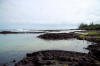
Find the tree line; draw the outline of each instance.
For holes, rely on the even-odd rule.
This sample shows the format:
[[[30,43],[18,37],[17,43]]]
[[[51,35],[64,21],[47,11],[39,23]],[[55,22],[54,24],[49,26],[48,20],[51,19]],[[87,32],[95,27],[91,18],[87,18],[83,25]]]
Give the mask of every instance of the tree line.
[[[96,24],[90,23],[89,25],[87,24],[81,23],[78,28],[82,30],[100,30],[100,24]]]

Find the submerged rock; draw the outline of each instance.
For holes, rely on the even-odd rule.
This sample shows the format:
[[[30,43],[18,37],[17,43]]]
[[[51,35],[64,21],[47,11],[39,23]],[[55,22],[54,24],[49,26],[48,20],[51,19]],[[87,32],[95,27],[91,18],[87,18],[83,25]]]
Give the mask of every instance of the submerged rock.
[[[49,50],[45,51],[41,51],[33,53],[27,55],[27,57],[23,59],[14,65],[17,66],[97,66],[96,62],[97,64],[98,62],[98,61],[92,57],[87,54],[83,53],[73,52],[68,51],[56,50]]]

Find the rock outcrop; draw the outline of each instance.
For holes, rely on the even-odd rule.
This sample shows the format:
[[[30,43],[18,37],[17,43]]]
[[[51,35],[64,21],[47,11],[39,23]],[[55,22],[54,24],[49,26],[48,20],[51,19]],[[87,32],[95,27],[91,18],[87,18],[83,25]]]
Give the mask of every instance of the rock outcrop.
[[[98,61],[97,60],[87,54],[83,53],[73,52],[68,51],[54,50],[49,50],[47,51],[41,51],[32,53],[28,53],[26,58],[22,59],[22,60],[15,64],[15,66],[98,66],[97,62],[98,64]]]
[[[65,39],[69,39],[74,37],[74,35],[69,33],[45,33],[47,34],[43,34],[39,36],[38,37],[42,39],[50,40],[54,40]]]

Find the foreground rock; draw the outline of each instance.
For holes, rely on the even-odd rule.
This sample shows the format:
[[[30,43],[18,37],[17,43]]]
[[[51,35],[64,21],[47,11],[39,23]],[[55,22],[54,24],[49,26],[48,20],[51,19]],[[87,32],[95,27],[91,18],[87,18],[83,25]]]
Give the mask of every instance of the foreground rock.
[[[14,65],[17,66],[98,66],[99,64],[98,65],[99,62],[95,59],[89,55],[84,53],[73,52],[65,51],[51,50],[47,50],[49,51],[41,51],[33,53],[31,53],[27,54],[27,57],[23,59]]]
[[[75,36],[73,34],[67,33],[48,33],[44,34],[37,37],[48,40],[53,40],[62,39],[66,39],[73,38]]]
[[[89,45],[87,49],[91,50],[90,51],[89,53],[94,56],[96,57],[96,59],[100,61],[100,44],[95,44],[93,45]]]

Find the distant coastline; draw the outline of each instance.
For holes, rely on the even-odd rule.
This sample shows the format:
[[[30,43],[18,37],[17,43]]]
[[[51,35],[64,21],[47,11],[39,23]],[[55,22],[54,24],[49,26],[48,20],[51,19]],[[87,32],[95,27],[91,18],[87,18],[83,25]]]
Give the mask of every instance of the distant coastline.
[[[68,31],[70,30],[70,32],[79,31],[83,31],[85,30],[74,29],[67,29],[63,30],[65,29],[59,30],[61,29],[57,30],[53,29],[55,30],[4,30],[0,31],[0,34],[18,34],[31,33],[47,33],[51,32],[49,33],[53,32],[56,33],[54,32],[59,33],[70,33]]]

